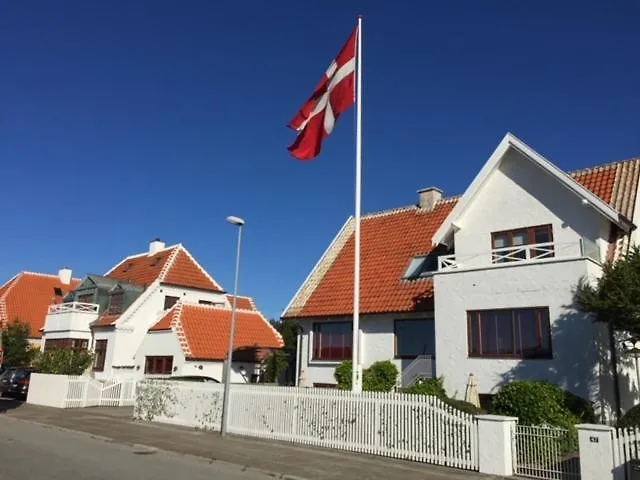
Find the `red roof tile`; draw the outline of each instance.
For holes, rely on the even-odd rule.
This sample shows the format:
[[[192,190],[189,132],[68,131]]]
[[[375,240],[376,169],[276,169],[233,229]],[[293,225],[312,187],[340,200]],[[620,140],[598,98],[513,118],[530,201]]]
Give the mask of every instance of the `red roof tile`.
[[[361,313],[402,312],[432,309],[433,286],[431,280],[425,280],[409,282],[402,279],[412,257],[429,253],[431,249],[431,238],[456,204],[457,199],[448,199],[438,203],[432,211],[411,207],[361,217]],[[284,315],[288,317],[306,317],[350,314],[353,310],[353,290],[354,244],[353,235],[349,232],[349,238],[304,305],[294,306]]]
[[[252,297],[238,296],[237,295],[236,309],[251,310],[258,311],[254,301]],[[234,295],[226,295],[227,299],[232,307],[233,301]]]
[[[215,282],[182,245],[177,245],[163,250],[153,255],[141,254],[128,257],[123,260],[108,272],[106,276],[120,281],[124,281],[139,285],[147,286],[157,280],[167,284],[196,289],[221,292],[222,288]]]
[[[104,314],[99,317],[97,321],[93,323],[92,328],[102,328],[115,326],[115,323],[122,314],[114,314],[110,315]]]
[[[55,302],[54,288],[60,288],[64,294],[76,288],[81,281],[72,278],[70,285],[63,284],[57,275],[51,275],[27,272],[22,272],[2,286],[0,290],[0,325],[4,325],[17,319],[30,325],[32,338],[40,338],[49,306]]]
[[[159,331],[171,328],[175,330],[178,335],[187,358],[203,360],[223,360],[226,355],[229,340],[231,317],[231,309],[214,306],[178,303],[167,312],[159,322],[149,330],[154,331]],[[258,311],[238,310],[236,314],[236,333],[234,345],[236,349],[248,349],[281,348],[285,345],[280,335]]]

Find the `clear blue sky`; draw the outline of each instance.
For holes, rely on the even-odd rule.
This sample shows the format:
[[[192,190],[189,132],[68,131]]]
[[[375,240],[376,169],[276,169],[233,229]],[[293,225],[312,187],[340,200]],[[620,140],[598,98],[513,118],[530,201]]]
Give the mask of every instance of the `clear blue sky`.
[[[640,39],[638,2],[604,2],[592,7],[580,2],[525,1],[439,2],[346,2],[256,1],[234,2],[141,0],[100,2],[35,0],[28,2],[4,2],[0,8],[0,195],[3,204],[0,232],[0,281],[23,269],[55,273],[62,264],[73,268],[75,275],[104,272],[123,256],[143,251],[155,236],[171,243],[182,242],[226,289],[232,290],[235,230],[223,220],[230,214],[247,219],[241,273],[241,293],[254,296],[267,316],[279,315],[353,208],[353,115],[344,115],[316,162],[302,164],[289,157],[286,147],[295,137],[285,126],[311,91],[362,13],[364,19],[364,212],[415,203],[417,189],[436,184],[448,194],[460,194],[506,132],[510,130],[564,169],[573,169],[640,155]]]

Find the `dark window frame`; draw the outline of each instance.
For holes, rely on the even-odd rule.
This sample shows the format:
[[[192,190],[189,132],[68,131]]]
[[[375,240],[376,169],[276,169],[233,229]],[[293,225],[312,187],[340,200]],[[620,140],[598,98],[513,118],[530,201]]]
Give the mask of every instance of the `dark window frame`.
[[[548,360],[553,358],[553,350],[550,315],[548,307],[527,307],[523,308],[509,308],[478,310],[472,310],[467,312],[468,357],[473,358],[498,359],[537,359]],[[483,337],[481,321],[481,314],[494,314],[498,312],[511,312],[512,349],[512,353],[484,352]],[[522,324],[520,323],[516,330],[516,322],[523,321],[517,314],[522,312],[535,312],[535,325],[537,348],[536,352],[523,351],[521,342],[519,345],[522,351],[518,352],[518,341],[516,337],[516,331],[522,331]],[[544,348],[545,338],[548,348]],[[499,328],[497,322],[495,328]]]
[[[144,373],[147,375],[170,375],[173,370],[173,356],[145,356],[145,369]]]
[[[124,300],[125,302],[124,293],[126,293],[122,290],[111,293],[109,296],[109,305],[108,309],[107,314],[121,314],[124,310]],[[118,302],[115,303],[113,302],[114,298],[118,299]]]
[[[429,354],[407,355],[400,355],[398,352],[398,331],[397,324],[400,322],[432,322],[436,321],[432,318],[409,318],[405,319],[394,319],[394,359],[414,359],[421,355],[427,355]]]
[[[353,329],[352,322],[346,321],[335,321],[333,322],[317,322],[312,324],[312,350],[311,361],[320,362],[339,362],[352,359]],[[349,325],[349,334],[342,333],[343,340],[342,343],[342,355],[336,355],[322,356],[322,333],[320,330],[322,326],[331,325],[335,325],[340,324]],[[349,337],[349,341],[345,343],[344,338],[345,336]],[[348,354],[345,354],[345,350],[348,350]]]
[[[95,341],[94,349],[94,353],[95,357],[94,360],[93,371],[98,372],[103,372],[105,364],[108,345],[108,339],[99,339]]]
[[[544,251],[531,250],[531,258],[543,257],[544,258],[553,258],[555,255],[553,251],[553,245],[554,241],[552,224],[538,225],[494,232],[491,233],[491,251],[500,250],[492,254],[492,263],[504,263],[521,261],[527,259],[523,257],[505,258],[504,256],[509,255],[509,249],[515,250],[529,246],[538,244],[535,239],[537,231],[546,231],[549,237],[549,241],[544,243],[549,244]],[[525,243],[521,245],[513,245],[513,239],[514,235],[525,231]],[[496,238],[506,236],[508,240],[504,247],[496,247]]]
[[[164,300],[164,310],[167,310],[173,307],[180,299],[181,298],[177,296],[165,295]]]
[[[88,339],[68,338],[45,339],[44,351],[62,350],[85,351],[88,349]]]

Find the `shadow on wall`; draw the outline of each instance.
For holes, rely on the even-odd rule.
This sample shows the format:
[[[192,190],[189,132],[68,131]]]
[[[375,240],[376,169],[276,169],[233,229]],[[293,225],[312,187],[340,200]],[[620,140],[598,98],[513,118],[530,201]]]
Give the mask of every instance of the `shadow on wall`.
[[[571,306],[565,306],[563,314],[552,324],[551,331],[553,360],[531,359],[521,361],[513,368],[504,374],[501,386],[517,380],[538,380],[551,382],[585,399],[589,399],[594,402],[596,412],[604,423],[609,422],[615,417],[616,404],[614,390],[613,370],[610,357],[609,338],[607,325],[594,322]],[[618,350],[619,388],[623,412],[632,407],[638,397],[638,392],[632,381],[635,371],[634,359]],[[617,335],[616,346],[621,345],[623,335]]]

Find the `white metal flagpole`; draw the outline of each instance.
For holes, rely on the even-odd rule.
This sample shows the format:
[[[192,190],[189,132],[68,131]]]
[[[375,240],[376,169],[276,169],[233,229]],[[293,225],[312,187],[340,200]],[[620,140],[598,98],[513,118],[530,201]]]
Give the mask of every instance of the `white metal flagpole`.
[[[352,378],[352,391],[358,393],[362,391],[362,372],[361,357],[359,353],[360,343],[360,328],[359,321],[360,299],[360,232],[361,210],[361,187],[362,127],[361,95],[362,91],[362,17],[358,16],[357,58],[356,111],[356,159],[355,182],[355,218],[354,241],[354,284],[353,307],[352,360],[353,365]]]

